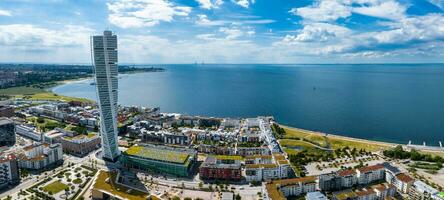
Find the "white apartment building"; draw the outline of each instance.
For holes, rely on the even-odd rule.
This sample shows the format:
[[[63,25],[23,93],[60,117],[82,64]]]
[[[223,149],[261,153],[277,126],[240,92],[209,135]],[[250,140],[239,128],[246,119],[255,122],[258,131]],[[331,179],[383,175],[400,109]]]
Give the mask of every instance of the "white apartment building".
[[[30,126],[24,125],[16,124],[16,134],[33,140],[39,142],[42,140],[42,134],[36,131],[36,129],[34,126]]]
[[[250,159],[249,162],[253,164],[246,164],[245,169],[246,176],[245,177],[247,182],[258,181],[269,181],[271,180],[287,178],[290,170],[290,165],[288,161],[282,155],[274,154],[271,162],[269,159],[264,157],[259,157],[255,159]]]
[[[265,199],[272,199],[270,200],[279,199],[286,199],[286,197],[291,196],[300,196],[300,195],[316,191],[316,177],[312,176],[308,176],[308,177],[289,179],[287,179],[272,181],[266,184],[266,192],[264,198]]]
[[[18,156],[18,163],[20,168],[31,169],[41,169],[53,164],[63,161],[63,152],[62,145],[57,143],[58,144],[44,144],[38,143],[25,147],[22,154]]]
[[[385,169],[383,165],[379,164],[377,165],[375,165],[363,167],[356,170],[358,179],[358,183],[362,185],[366,185],[370,183],[375,181],[384,179],[385,173]]]

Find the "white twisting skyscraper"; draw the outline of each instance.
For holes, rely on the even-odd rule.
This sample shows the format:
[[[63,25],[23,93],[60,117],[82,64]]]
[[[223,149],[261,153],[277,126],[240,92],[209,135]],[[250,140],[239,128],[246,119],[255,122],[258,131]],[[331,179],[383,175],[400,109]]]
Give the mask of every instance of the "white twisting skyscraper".
[[[118,86],[118,70],[117,63],[118,59],[117,46],[117,36],[113,35],[111,31],[104,31],[104,35],[92,36],[91,46],[92,56],[92,60],[95,72],[96,88],[97,89],[98,101],[100,112],[100,130],[102,142],[103,158],[107,160],[115,161],[120,154],[118,149],[117,128],[117,116]]]

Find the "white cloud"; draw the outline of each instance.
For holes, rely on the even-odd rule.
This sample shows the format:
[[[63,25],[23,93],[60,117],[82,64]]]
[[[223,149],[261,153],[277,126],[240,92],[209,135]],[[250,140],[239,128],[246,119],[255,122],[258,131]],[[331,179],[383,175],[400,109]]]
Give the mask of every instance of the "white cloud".
[[[29,24],[11,24],[7,25],[0,25],[0,47],[0,60],[4,62],[12,61],[19,62],[46,62],[50,63],[61,62],[65,62],[77,63],[81,62],[86,63],[90,62],[89,36],[93,34],[95,31],[89,28],[82,26],[68,25],[55,29],[50,29]]]
[[[175,5],[167,0],[113,0],[107,4],[109,12],[109,21],[113,24],[122,28],[136,28],[153,26],[157,24],[162,21],[171,22],[175,16],[188,16],[191,11],[191,7],[179,6]]]
[[[294,35],[286,35],[281,41],[274,43],[274,45],[292,52],[309,55],[327,55],[332,54],[362,56],[368,57],[373,56],[385,57],[389,55],[391,56],[402,55],[411,51],[414,51],[413,47],[423,44],[432,44],[437,43],[444,38],[444,16],[441,14],[431,14],[423,16],[416,16],[403,18],[389,23],[384,23],[386,30],[365,32],[361,32],[353,31],[347,28],[333,24],[326,23],[310,22],[303,24],[304,28]],[[424,48],[414,48],[419,52],[430,55],[437,54],[436,51],[431,51]],[[399,48],[384,48],[388,44],[393,44],[403,46]],[[409,51],[403,51],[403,49],[409,49]],[[428,45],[427,48],[432,48]],[[397,52],[397,54],[390,53]]]
[[[255,0],[233,0],[231,1],[238,5],[245,8],[249,8],[250,5],[255,3]]]
[[[394,0],[319,0],[312,5],[306,7],[296,8],[292,8],[289,12],[295,15],[299,15],[306,20],[313,21],[322,22],[335,21],[341,18],[348,18],[352,13],[356,13],[369,16],[381,18],[394,20],[398,20],[404,18],[407,7],[399,3]]]
[[[340,18],[345,18],[351,15],[351,12],[349,7],[337,1],[329,0],[325,0],[321,1],[315,5],[306,7],[298,8],[294,8],[290,10],[290,14],[291,13],[298,15],[306,19],[314,21],[332,21],[336,20]]]
[[[12,13],[8,10],[6,10],[0,9],[0,16],[12,16]]]
[[[396,20],[401,19],[405,17],[405,12],[407,8],[397,2],[393,1],[385,1],[383,2],[377,3],[370,6],[367,6],[353,7],[353,12],[364,15],[381,18]]]
[[[207,16],[205,15],[197,15],[198,19],[195,23],[198,25],[203,26],[218,26],[222,25],[226,23],[226,21],[213,21],[209,20]]]
[[[208,9],[219,8],[219,6],[223,4],[223,0],[196,0],[200,5],[201,8]]]
[[[291,40],[301,42],[311,42],[315,41],[320,42],[325,42],[335,38],[338,38],[345,37],[351,34],[351,30],[347,28],[341,26],[325,23],[311,23],[306,25],[305,25],[298,35],[295,36],[287,35],[284,40],[291,41]]]
[[[220,32],[225,34],[226,35],[226,39],[236,39],[242,36],[244,36],[244,32],[237,28],[233,28],[221,27],[219,30]]]
[[[120,56],[123,62],[140,63],[192,63],[196,62],[215,63],[248,63],[273,62],[278,60],[277,55],[269,49],[260,46],[248,40],[232,40],[221,38],[216,39],[214,34],[202,34],[195,37],[202,40],[185,40],[175,41],[166,39],[156,36],[144,35],[146,36],[134,35],[122,36],[119,43]]]
[[[379,43],[385,44],[402,43],[413,41],[427,41],[444,38],[444,16],[441,14],[430,14],[425,16],[411,17],[402,19],[398,22],[391,24],[391,30],[376,32],[369,33],[368,35]]]
[[[24,47],[36,49],[40,49],[50,47],[59,47],[82,46],[89,46],[89,36],[94,32],[92,29],[81,26],[68,25],[59,30],[55,30],[44,28],[29,24],[13,24],[9,25],[0,25],[0,44],[5,46]]]

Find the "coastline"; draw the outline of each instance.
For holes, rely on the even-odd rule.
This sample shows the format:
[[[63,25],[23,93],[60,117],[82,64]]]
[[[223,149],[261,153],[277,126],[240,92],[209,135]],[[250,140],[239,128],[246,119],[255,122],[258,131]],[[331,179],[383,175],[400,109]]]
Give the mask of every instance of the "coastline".
[[[408,146],[407,144],[392,142],[381,141],[352,137],[348,136],[344,136],[336,134],[325,133],[321,132],[303,129],[295,127],[288,126],[277,122],[278,125],[284,128],[301,132],[311,135],[319,137],[325,137],[329,139],[333,143],[338,147],[342,142],[345,146],[350,143],[357,144],[360,146],[369,148],[370,149],[386,149],[394,147],[398,145],[401,145],[405,147],[414,148],[421,152],[434,154],[435,155],[439,155],[444,157],[444,149],[439,149],[435,150],[431,149],[420,149],[413,146]],[[52,89],[60,85],[65,84],[91,79],[93,77],[84,77],[86,78],[74,79],[62,81],[56,86],[52,87],[51,92],[55,94]],[[428,146],[431,147],[437,147],[435,146]]]
[[[279,126],[285,129],[291,130],[304,133],[308,135],[312,135],[320,137],[325,137],[329,139],[329,140],[333,140],[349,142],[361,143],[365,145],[371,146],[380,147],[383,149],[388,148],[392,148],[401,145],[404,147],[414,148],[415,147],[410,147],[405,144],[389,142],[387,142],[372,140],[357,138],[347,136],[343,136],[335,134],[331,134],[314,131],[297,128],[284,125],[278,123]],[[417,150],[423,153],[426,153],[439,156],[444,157],[444,149],[440,150],[423,149],[419,149],[415,148]]]

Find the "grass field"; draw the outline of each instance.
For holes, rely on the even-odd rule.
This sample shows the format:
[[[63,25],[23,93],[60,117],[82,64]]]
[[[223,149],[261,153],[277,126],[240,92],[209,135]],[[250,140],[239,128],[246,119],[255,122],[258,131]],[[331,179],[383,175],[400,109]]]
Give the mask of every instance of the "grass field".
[[[336,149],[346,147],[344,146],[349,146],[350,148],[363,149],[370,151],[377,151],[381,149],[385,149],[390,148],[390,145],[387,145],[375,142],[362,140],[357,140],[345,138],[341,138],[333,136],[329,136],[325,137],[320,133],[291,128],[290,127],[280,126],[285,129],[285,134],[284,138],[288,138],[289,139],[281,140],[281,145],[284,140],[284,145],[289,143],[285,140],[293,140],[291,138],[295,138],[304,139],[320,145],[320,146],[325,147],[329,144],[332,149]]]
[[[30,100],[51,100],[56,101],[54,100],[69,101],[77,101],[89,103],[93,103],[93,101],[87,99],[81,98],[71,97],[59,95],[53,93],[44,89],[38,88],[39,87],[26,86],[22,86],[20,87],[15,87],[4,89],[0,89],[0,95],[5,95],[9,96],[13,98],[20,98]]]
[[[66,190],[64,189],[69,188],[69,186],[60,182],[61,181],[55,181],[49,184],[44,187],[43,188],[44,191],[51,192],[52,194],[56,194],[61,191]]]
[[[37,119],[39,118],[35,117],[28,117],[27,120],[31,122],[37,127],[41,130],[47,130],[45,129],[51,130],[57,127],[59,127],[63,128],[65,125],[62,123],[58,122],[58,121],[46,118],[43,118],[43,123],[39,123]]]
[[[41,89],[36,87],[28,86],[30,87],[22,86],[20,87],[15,87],[4,89],[0,89],[0,94],[5,95],[13,96],[18,95],[30,95],[39,93],[43,93],[48,92],[43,89]]]

